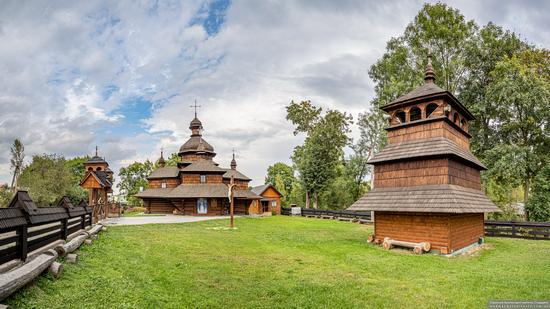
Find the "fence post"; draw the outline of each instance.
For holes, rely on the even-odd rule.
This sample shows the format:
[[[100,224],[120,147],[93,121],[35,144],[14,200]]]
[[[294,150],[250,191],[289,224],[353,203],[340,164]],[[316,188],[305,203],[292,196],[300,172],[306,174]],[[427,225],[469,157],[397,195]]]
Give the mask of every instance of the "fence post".
[[[81,229],[85,229],[86,225],[86,214],[85,214],[81,216]]]
[[[62,219],[61,222],[61,237],[63,240],[67,240],[68,232],[68,219]]]
[[[19,257],[23,262],[26,261],[28,252],[27,233],[27,226],[26,224],[19,227],[18,232],[19,239],[18,240],[19,245],[18,252]]]

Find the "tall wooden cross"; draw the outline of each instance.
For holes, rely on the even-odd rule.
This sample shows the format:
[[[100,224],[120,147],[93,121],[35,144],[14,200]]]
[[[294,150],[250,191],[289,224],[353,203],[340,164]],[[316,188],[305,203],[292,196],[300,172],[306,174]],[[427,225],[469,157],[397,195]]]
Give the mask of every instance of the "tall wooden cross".
[[[194,108],[195,118],[197,118],[197,108],[203,107],[201,105],[197,105],[196,99],[195,98],[194,105],[189,106],[192,108]]]
[[[228,184],[228,198],[230,202],[230,228],[234,228],[234,189],[235,185],[234,180],[234,176],[232,175],[230,180],[230,184]]]

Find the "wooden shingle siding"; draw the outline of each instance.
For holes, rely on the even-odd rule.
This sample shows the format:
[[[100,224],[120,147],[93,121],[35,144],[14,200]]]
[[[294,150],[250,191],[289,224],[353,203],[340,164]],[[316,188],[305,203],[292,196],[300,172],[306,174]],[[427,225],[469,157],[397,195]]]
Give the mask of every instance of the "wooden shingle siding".
[[[149,188],[153,189],[158,188],[162,188],[162,183],[165,182],[166,182],[166,188],[173,188],[177,187],[180,183],[180,180],[177,178],[169,178],[165,179],[159,179],[149,180]]]
[[[375,166],[374,168],[375,174],[374,183],[374,188],[393,187],[403,187],[425,185],[434,184],[432,185],[448,183],[448,159],[431,159],[429,160],[421,160],[401,162],[381,164]]]
[[[469,245],[479,240],[479,238],[484,236],[484,217],[483,213],[470,214],[450,215],[450,248],[454,251]]]
[[[168,201],[163,199],[151,199],[147,201],[151,204],[149,204],[150,212],[153,213],[161,214],[162,213],[169,214],[173,213],[174,209],[174,207],[171,202]]]
[[[474,189],[481,190],[480,177],[480,171],[476,169],[466,165],[460,163],[454,160],[448,160],[448,164],[449,182],[447,183]]]
[[[469,138],[451,125],[444,121],[439,121],[433,122],[422,123],[415,126],[408,126],[388,131],[388,144],[400,143],[407,141],[439,137],[443,137],[452,141],[463,149],[468,150],[469,148]]]

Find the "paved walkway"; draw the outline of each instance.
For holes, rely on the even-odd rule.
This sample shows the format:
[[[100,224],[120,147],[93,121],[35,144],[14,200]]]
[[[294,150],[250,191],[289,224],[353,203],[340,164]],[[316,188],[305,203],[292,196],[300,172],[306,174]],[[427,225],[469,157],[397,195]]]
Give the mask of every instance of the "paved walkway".
[[[166,224],[179,223],[194,222],[210,220],[221,219],[228,219],[230,216],[193,216],[171,215],[160,215],[158,216],[141,216],[129,217],[109,218],[103,221],[107,225],[132,225],[155,224]]]

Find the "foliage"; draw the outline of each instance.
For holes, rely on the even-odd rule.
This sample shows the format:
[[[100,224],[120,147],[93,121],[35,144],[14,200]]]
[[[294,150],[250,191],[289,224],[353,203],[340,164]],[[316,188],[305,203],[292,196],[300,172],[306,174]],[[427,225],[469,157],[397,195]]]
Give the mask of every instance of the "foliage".
[[[177,153],[172,153],[168,159],[165,159],[165,166],[177,166],[177,163],[180,162],[180,158]],[[158,161],[159,160],[155,161],[154,168],[152,169],[157,169],[159,166]]]
[[[371,172],[371,166],[367,164],[368,160],[380,151],[386,142],[387,138],[384,128],[387,123],[384,116],[385,114],[380,110],[376,109],[372,111],[367,111],[359,115],[358,124],[360,132],[360,137],[357,143],[352,146],[354,153],[350,158],[347,165],[356,184],[360,186],[367,174]]]
[[[36,283],[28,286],[3,302],[13,308],[301,308],[475,308],[497,299],[550,299],[550,242],[487,237],[488,249],[481,250],[471,257],[445,258],[428,254],[420,256],[398,250],[388,251],[366,243],[366,236],[372,232],[372,227],[344,222],[277,216],[267,218],[236,218],[238,230],[219,230],[214,228],[227,226],[227,219],[180,224],[156,224],[136,226],[113,226],[90,246],[83,246],[79,251],[79,264],[64,264],[63,279],[55,280],[48,276],[40,276]]]
[[[292,158],[294,164],[299,174],[302,187],[304,188],[307,196],[312,195],[314,207],[318,207],[318,193],[321,193],[330,183],[334,178],[336,173],[336,168],[343,154],[343,147],[349,143],[349,139],[347,135],[350,131],[349,126],[352,120],[351,116],[336,110],[328,110],[321,116],[322,109],[314,106],[308,101],[303,101],[299,103],[292,102],[287,108],[287,120],[289,120],[296,126],[295,133],[302,132],[307,134],[304,144],[295,148]],[[309,207],[308,200],[306,197],[306,207]]]
[[[125,197],[129,205],[139,206],[143,206],[141,199],[135,197],[134,195],[140,192],[140,188],[145,190],[148,186],[147,178],[153,170],[153,163],[147,160],[143,163],[139,162],[135,162],[126,167],[122,167],[119,172],[120,181],[117,185],[120,191]]]
[[[65,195],[70,196],[77,191],[75,187],[78,187],[80,180],[76,181],[64,157],[54,154],[50,155],[45,154],[41,155],[34,155],[30,164],[23,169],[19,178],[19,186],[28,190],[31,197],[36,204],[42,206],[51,206],[61,197]]]
[[[11,188],[16,188],[18,183],[18,178],[23,168],[23,163],[25,155],[24,152],[24,147],[22,143],[19,139],[15,139],[13,145],[10,149],[11,154],[10,165],[13,172],[13,176],[11,186]]]
[[[89,160],[89,156],[85,156],[83,157],[75,157],[66,161],[65,163],[71,175],[71,186],[68,191],[67,195],[73,204],[78,204],[82,199],[87,200],[87,190],[83,189],[79,184],[83,179],[86,172],[84,167],[84,163]]]
[[[550,164],[546,164],[537,175],[534,180],[533,184],[533,188],[531,198],[527,202],[526,209],[529,213],[530,219],[534,221],[550,221]]]
[[[6,184],[2,184],[4,185],[0,185],[0,208],[4,208],[7,207],[13,196],[13,194],[8,185]]]
[[[281,200],[282,206],[286,207],[290,205],[290,195],[294,184],[297,180],[294,175],[294,171],[292,167],[285,164],[281,162],[278,162],[273,165],[268,167],[267,174],[265,179],[265,183],[271,183],[283,196]]]

